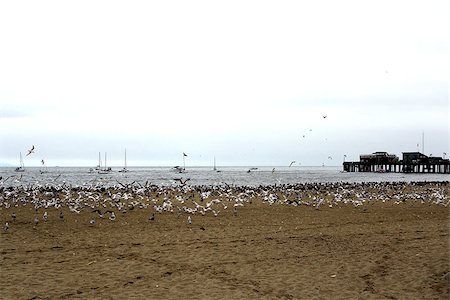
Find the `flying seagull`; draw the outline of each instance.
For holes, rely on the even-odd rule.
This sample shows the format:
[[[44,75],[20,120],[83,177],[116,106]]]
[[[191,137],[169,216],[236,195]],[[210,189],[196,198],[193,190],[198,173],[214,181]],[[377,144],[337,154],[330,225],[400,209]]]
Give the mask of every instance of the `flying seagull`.
[[[174,180],[174,181],[178,181],[179,182],[183,185],[188,181],[191,179],[189,178],[188,178],[183,181],[183,179],[181,178],[177,178],[175,179]]]
[[[290,167],[297,161],[292,161],[289,166]]]
[[[323,118],[326,119],[327,117],[327,115],[323,115]]]
[[[29,152],[25,155],[27,156],[33,153],[34,153],[34,148],[35,150],[34,144],[31,149],[27,151]]]
[[[41,160],[41,161],[42,166],[43,165],[45,164],[44,159]]]

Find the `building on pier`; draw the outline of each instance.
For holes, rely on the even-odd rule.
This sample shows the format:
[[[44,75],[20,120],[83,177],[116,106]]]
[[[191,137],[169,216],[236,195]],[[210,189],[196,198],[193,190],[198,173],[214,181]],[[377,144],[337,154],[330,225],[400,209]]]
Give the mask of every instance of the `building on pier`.
[[[402,161],[396,155],[385,152],[377,152],[370,154],[360,155],[360,162],[343,162],[343,170],[347,172],[392,172],[415,173],[435,173],[450,174],[450,163],[449,159],[444,159],[441,157],[437,157],[427,156],[419,152],[403,152]]]

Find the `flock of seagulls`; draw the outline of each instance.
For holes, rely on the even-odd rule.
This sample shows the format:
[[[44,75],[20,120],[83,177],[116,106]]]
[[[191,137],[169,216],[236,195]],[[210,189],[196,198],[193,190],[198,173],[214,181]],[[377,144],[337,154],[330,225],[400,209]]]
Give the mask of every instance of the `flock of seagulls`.
[[[87,225],[94,227],[102,219],[114,222],[124,214],[131,213],[135,210],[149,210],[148,222],[155,222],[157,214],[167,213],[176,215],[178,219],[184,215],[187,225],[192,225],[196,216],[218,217],[231,208],[230,214],[237,217],[240,209],[260,200],[264,205],[287,205],[297,207],[309,207],[319,210],[324,206],[331,208],[342,205],[351,205],[366,213],[370,203],[377,201],[390,201],[396,204],[418,202],[433,205],[449,206],[448,182],[405,183],[406,182],[364,183],[307,183],[261,186],[256,187],[231,185],[197,186],[183,184],[167,186],[161,186],[134,182],[130,184],[120,184],[109,187],[87,184],[80,186],[73,186],[69,184],[40,184],[12,187],[0,187],[0,210],[10,210],[11,214],[2,220],[4,224],[3,232],[10,232],[16,219],[26,222],[17,212],[19,207],[32,206],[35,212],[34,219],[29,221],[34,228],[38,229],[41,219],[44,223],[53,221],[48,211],[59,210],[59,219],[63,221],[68,217],[63,213],[68,212],[73,216],[78,216],[82,210],[92,213]],[[420,185],[426,185],[425,187],[415,188]]]

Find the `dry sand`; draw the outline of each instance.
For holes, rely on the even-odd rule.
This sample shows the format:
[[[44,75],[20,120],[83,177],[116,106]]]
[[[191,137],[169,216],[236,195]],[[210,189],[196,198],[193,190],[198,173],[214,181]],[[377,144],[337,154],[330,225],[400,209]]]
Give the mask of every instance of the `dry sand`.
[[[318,210],[307,206],[268,205],[257,200],[238,209],[237,215],[230,209],[221,212],[218,217],[193,215],[191,225],[187,225],[187,216],[174,213],[155,214],[155,221],[148,221],[151,209],[135,209],[125,214],[117,213],[117,220],[97,219],[95,226],[88,225],[93,213],[85,209],[79,214],[71,213],[64,207],[65,219],[60,221],[58,209],[48,209],[49,220],[34,227],[32,223],[35,213],[31,206],[16,208],[17,220],[11,221],[12,208],[0,210],[2,225],[9,219],[10,229],[0,234],[0,272],[1,299],[279,299],[449,299],[449,281],[444,277],[449,271],[449,207],[418,202],[400,203],[374,201],[364,209],[342,204],[331,208],[325,205]]]

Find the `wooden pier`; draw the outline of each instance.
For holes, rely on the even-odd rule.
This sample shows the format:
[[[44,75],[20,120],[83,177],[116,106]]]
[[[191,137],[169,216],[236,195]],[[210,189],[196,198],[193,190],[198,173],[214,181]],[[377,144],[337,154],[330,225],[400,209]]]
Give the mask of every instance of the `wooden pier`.
[[[430,157],[418,152],[403,152],[403,160],[399,160],[397,156],[389,154],[385,152],[377,152],[367,155],[360,155],[360,162],[343,162],[343,170],[347,172],[377,172],[382,173],[386,172],[409,173],[431,173],[450,174],[450,163],[449,159],[444,159],[440,157]]]

